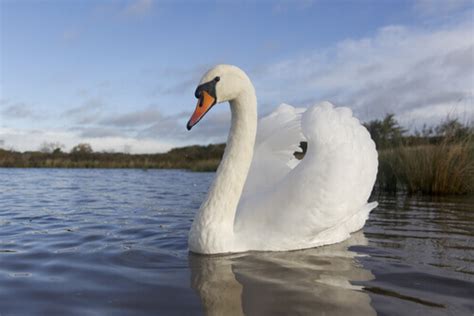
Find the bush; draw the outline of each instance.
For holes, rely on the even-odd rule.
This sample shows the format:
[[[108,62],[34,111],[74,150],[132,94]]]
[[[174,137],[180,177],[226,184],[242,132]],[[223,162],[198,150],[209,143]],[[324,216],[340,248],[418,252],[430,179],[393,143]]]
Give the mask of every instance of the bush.
[[[72,154],[81,155],[94,153],[93,152],[91,145],[86,143],[82,143],[77,145],[72,148],[71,153]]]
[[[395,118],[394,114],[387,114],[383,120],[373,120],[363,125],[366,127],[375,143],[377,149],[382,149],[386,148],[400,145],[402,142],[403,136],[407,131],[401,127]]]

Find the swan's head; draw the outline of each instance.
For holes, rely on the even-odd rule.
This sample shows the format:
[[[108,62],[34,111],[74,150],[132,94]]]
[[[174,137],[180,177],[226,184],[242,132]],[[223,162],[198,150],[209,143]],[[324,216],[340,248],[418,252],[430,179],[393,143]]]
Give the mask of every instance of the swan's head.
[[[195,96],[198,100],[195,111],[194,112],[187,124],[187,129],[189,130],[200,121],[209,110],[216,104],[232,100],[238,97],[240,93],[250,86],[253,88],[247,75],[242,70],[235,66],[222,64],[214,67],[205,73],[197,87],[195,92]]]

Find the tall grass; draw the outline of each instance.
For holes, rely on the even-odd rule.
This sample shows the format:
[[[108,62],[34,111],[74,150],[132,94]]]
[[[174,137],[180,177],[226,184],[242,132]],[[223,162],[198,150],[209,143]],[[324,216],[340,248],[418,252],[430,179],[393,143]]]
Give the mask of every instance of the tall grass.
[[[458,142],[454,142],[448,138],[444,139],[438,144],[429,144],[413,146],[408,146],[404,145],[389,149],[382,150],[379,154],[379,172],[377,182],[378,188],[384,191],[392,191],[402,190],[411,194],[418,193],[435,195],[448,194],[465,194],[474,192],[474,145],[471,137]]]

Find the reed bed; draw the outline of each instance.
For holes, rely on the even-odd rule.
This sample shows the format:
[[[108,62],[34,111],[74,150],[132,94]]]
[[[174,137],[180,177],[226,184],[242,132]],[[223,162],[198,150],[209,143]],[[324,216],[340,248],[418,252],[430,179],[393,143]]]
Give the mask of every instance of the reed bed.
[[[379,156],[379,171],[377,181],[377,188],[387,192],[405,191],[410,194],[419,193],[433,195],[458,194],[468,194],[474,192],[474,149],[473,142],[469,139],[454,143],[446,139],[437,144],[429,144],[413,146],[408,146],[404,145],[380,151]]]

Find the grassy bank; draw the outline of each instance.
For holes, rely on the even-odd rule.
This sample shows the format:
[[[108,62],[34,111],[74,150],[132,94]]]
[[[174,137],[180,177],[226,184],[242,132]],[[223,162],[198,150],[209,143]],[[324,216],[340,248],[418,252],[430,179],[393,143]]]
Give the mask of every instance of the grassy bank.
[[[108,153],[93,152],[90,150],[79,150],[66,153],[60,151],[56,151],[48,153],[42,152],[26,152],[22,153],[13,151],[0,150],[0,167],[37,168],[131,168],[154,169],[187,169],[195,171],[212,171],[216,169],[224,150],[225,144],[218,145],[198,146],[192,146],[173,149],[166,153],[158,154],[142,154]]]

